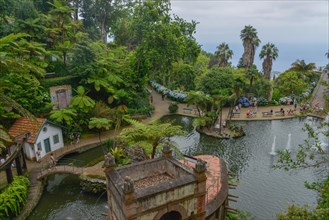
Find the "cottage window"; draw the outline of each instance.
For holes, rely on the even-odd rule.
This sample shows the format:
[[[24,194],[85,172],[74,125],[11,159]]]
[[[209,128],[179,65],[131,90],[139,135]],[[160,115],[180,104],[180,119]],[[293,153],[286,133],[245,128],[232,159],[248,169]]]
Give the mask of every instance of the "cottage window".
[[[38,143],[37,144],[37,148],[39,151],[43,151],[42,150],[41,142],[40,142]]]
[[[60,143],[59,142],[59,135],[57,134],[53,136],[53,140],[54,144]]]

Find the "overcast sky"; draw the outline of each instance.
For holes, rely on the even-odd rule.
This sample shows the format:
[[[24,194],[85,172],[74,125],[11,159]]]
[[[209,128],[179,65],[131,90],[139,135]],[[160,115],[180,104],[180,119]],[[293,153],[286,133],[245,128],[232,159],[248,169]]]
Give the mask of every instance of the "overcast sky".
[[[235,66],[243,52],[243,47],[240,38],[240,33],[245,25],[251,25],[257,30],[261,43],[256,52],[255,62],[260,69],[262,63],[258,58],[261,46],[269,42],[273,43],[279,48],[279,56],[273,65],[273,70],[282,71],[289,68],[292,62],[298,59],[304,59],[307,63],[314,62],[319,66],[324,66],[328,62],[324,54],[328,51],[329,45],[329,1],[325,0],[300,1],[294,0],[268,1],[270,0],[253,0],[255,1],[243,0],[238,1],[232,0],[214,0],[210,1],[202,0],[171,0],[171,4],[172,12],[180,17],[189,21],[194,20],[198,22],[197,28],[196,39],[203,49],[210,52],[214,52],[219,44],[223,42],[227,42],[234,53],[232,61]]]

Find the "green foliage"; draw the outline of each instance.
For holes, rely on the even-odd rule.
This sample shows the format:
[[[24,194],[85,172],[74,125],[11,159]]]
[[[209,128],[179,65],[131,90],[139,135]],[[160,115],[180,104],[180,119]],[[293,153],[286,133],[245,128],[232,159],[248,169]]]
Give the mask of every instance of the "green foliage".
[[[194,65],[194,71],[197,76],[203,75],[208,69],[208,66],[210,59],[208,56],[202,53],[201,52],[198,56],[196,61]]]
[[[0,156],[7,148],[6,144],[11,143],[12,141],[10,137],[4,129],[4,128],[1,124],[0,127]]]
[[[193,90],[195,86],[194,87],[194,82],[196,75],[192,66],[188,64],[182,62],[184,61],[180,61],[178,62],[173,64],[173,68],[171,73],[170,76],[170,81],[169,88],[172,89],[178,89],[184,91],[186,91]]]
[[[51,87],[53,86],[64,85],[72,85],[72,87],[75,87],[77,84],[77,76],[66,76],[62,77],[59,77],[44,79],[41,81],[41,85],[47,90]]]
[[[178,109],[178,103],[175,102],[171,102],[169,106],[169,112],[172,113],[177,113]]]
[[[36,77],[30,75],[24,74],[9,73],[5,77],[1,78],[6,85],[4,90],[5,94],[14,100],[27,110],[33,113],[44,112],[49,112],[50,108],[50,98],[47,92],[40,86],[40,83]]]
[[[193,105],[195,105],[198,111],[200,117],[201,115],[201,111],[205,111],[207,107],[211,102],[212,100],[210,96],[208,95],[207,95],[201,91],[190,91],[185,99],[185,102],[187,102],[188,106]]]
[[[200,80],[197,86],[197,89],[207,94],[215,94],[218,89],[228,89],[230,90],[233,86],[233,79],[232,75],[233,73],[231,68],[224,68],[214,67],[211,69],[205,74],[200,77]]]
[[[159,144],[169,137],[174,136],[178,136],[183,135],[186,133],[181,126],[175,126],[170,123],[164,123],[160,124],[159,122],[155,122],[150,124],[143,124],[137,121],[130,119],[125,119],[134,126],[131,128],[124,128],[120,134],[119,138],[126,142],[130,145],[139,144],[142,146],[151,146],[152,152],[152,158],[154,158],[156,150]]]
[[[279,91],[281,93],[285,96],[296,95],[298,95],[302,93],[307,90],[309,86],[308,85],[302,78],[300,78],[298,73],[296,72],[288,71],[279,75],[275,80],[275,86]]]
[[[256,217],[251,214],[250,212],[238,210],[236,214],[229,213],[225,216],[225,220],[256,220]]]
[[[185,21],[179,17],[170,15],[170,3],[166,0],[157,0],[153,1],[146,1],[136,6],[132,20],[132,27],[137,43],[135,65],[135,70],[140,77],[144,77],[145,75],[149,75],[158,82],[165,86],[170,83],[168,78],[168,74],[172,69],[173,63],[178,61],[181,59],[190,63],[194,63],[200,51],[200,46],[195,41],[193,36],[196,26],[196,22],[192,21],[191,23]]]
[[[303,207],[295,205],[290,205],[292,206],[289,206],[287,211],[278,214],[278,220],[302,220],[307,219],[311,220],[312,219],[316,220],[317,218],[308,206],[303,206]]]
[[[273,92],[272,99],[278,101],[279,101],[279,99],[285,96],[280,90],[279,88],[275,87],[274,89],[273,87]]]
[[[123,148],[119,147],[115,147],[111,149],[110,148],[110,153],[114,156],[117,166],[123,166],[129,163],[130,163],[130,158],[127,157],[123,152]]]
[[[112,125],[112,124],[111,120],[104,118],[91,118],[89,124],[89,129],[93,129],[94,128],[102,130],[102,129],[107,130],[109,130]]]
[[[221,43],[218,47],[217,45],[217,50],[215,51],[215,55],[219,60],[219,66],[222,67],[226,67],[228,64],[228,60],[232,58],[233,54],[234,55],[232,50],[230,49],[228,44],[224,42],[225,43]]]
[[[77,110],[73,109],[67,108],[68,109],[64,109],[52,110],[50,113],[50,119],[53,120],[57,123],[64,125],[72,125],[75,120],[76,116],[77,116],[76,111]]]
[[[6,189],[1,192],[0,197],[0,218],[3,219],[9,219],[16,216],[20,213],[21,207],[21,206],[26,204],[28,196],[28,192],[30,183],[27,177],[21,176],[15,176],[13,181]]]
[[[254,84],[253,87],[254,95],[257,97],[268,97],[272,89],[272,85],[271,82],[261,77],[262,78],[257,79]]]
[[[72,106],[82,111],[83,112],[87,112],[93,108],[96,102],[86,95],[86,93],[84,87],[80,86],[76,89],[77,95],[72,98],[71,102]]]

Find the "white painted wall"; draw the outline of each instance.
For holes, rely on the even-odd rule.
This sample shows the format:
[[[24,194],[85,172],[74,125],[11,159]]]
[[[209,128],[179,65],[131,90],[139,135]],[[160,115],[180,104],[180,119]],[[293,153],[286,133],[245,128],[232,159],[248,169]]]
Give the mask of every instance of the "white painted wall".
[[[25,142],[23,146],[24,152],[27,158],[32,159],[35,157],[34,150],[34,145],[29,143]]]
[[[41,149],[40,154],[41,158],[45,156],[47,154],[46,151],[44,141],[45,139],[49,138],[50,145],[51,151],[47,153],[50,154],[51,152],[63,147],[64,147],[63,137],[61,128],[48,123],[45,123],[40,129],[39,134],[36,139],[34,144],[33,149],[30,153],[31,157],[28,157],[31,159],[36,158],[37,144],[40,143],[41,143]],[[60,141],[54,145],[54,137],[57,133]],[[27,156],[29,156],[29,155],[26,151]],[[44,130],[44,127],[46,127],[46,130]],[[27,151],[28,147],[26,150]]]

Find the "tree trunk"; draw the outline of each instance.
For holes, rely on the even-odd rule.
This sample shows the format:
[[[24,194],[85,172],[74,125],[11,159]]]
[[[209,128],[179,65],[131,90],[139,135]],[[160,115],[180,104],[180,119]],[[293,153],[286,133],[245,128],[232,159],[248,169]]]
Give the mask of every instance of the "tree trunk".
[[[107,43],[107,34],[105,26],[105,21],[104,19],[101,23],[101,37],[103,42],[106,43]]]
[[[219,107],[221,108],[220,111],[220,120],[219,133],[220,135],[222,132],[222,105]]]
[[[99,131],[99,138],[101,144],[101,131]]]
[[[155,154],[157,146],[157,144],[153,144],[152,147],[152,154],[151,158],[154,159]]]
[[[263,61],[262,65],[264,74],[264,78],[268,80],[270,80],[271,73],[272,69],[272,61],[270,57],[268,55],[264,61]]]
[[[247,39],[243,42],[244,49],[243,58],[243,66],[246,68],[250,68],[252,66],[253,62],[254,50],[251,40]]]
[[[249,93],[252,93],[252,89],[253,79],[255,77],[251,77],[250,80]]]

